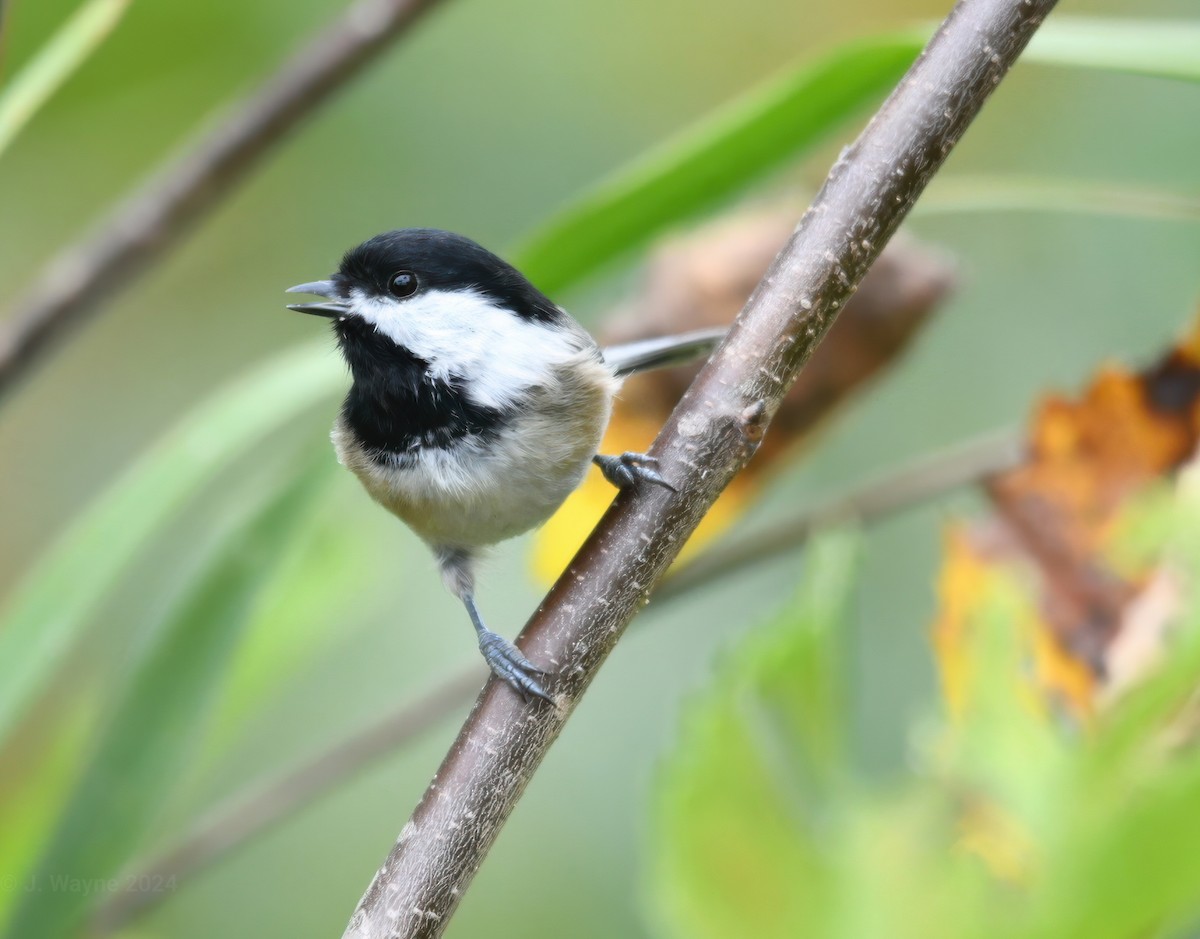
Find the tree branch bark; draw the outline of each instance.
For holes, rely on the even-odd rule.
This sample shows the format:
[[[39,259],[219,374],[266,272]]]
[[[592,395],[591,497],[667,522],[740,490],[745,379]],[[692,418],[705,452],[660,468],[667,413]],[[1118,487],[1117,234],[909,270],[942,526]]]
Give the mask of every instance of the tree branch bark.
[[[440,936],[496,836],[581,696],[625,628],[720,492],[752,455],[780,401],[849,296],[944,159],[1054,4],[1054,0],[960,0],[915,64],[857,140],[837,161],[817,198],[735,322],[729,335],[686,394],[651,449],[680,492],[623,492],[527,625],[521,639],[525,654],[551,670],[557,706],[525,703],[501,682],[489,681],[433,781],[355,910],[344,935],[348,939],[391,939]]]
[[[111,210],[92,232],[48,263],[29,292],[15,304],[11,317],[0,332],[0,398],[60,340],[170,248],[244,179],[277,142],[399,37],[437,0],[357,0],[340,17],[297,50],[274,75],[178,157],[170,160]]]

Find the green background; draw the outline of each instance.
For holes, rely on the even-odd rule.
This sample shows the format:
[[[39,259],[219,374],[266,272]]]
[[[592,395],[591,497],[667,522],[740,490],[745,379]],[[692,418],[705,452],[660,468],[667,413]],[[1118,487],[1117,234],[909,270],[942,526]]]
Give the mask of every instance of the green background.
[[[177,251],[108,307],[0,409],[0,596],[8,590],[68,521],[181,413],[263,356],[315,338],[323,324],[283,311],[283,287],[328,274],[346,247],[384,228],[425,224],[462,231],[501,251],[592,182],[788,64],[845,40],[942,16],[944,5],[920,3],[515,2],[450,1],[288,142]],[[840,420],[753,513],[763,519],[916,454],[995,426],[1019,423],[1041,393],[1077,388],[1102,359],[1146,360],[1182,329],[1196,305],[1200,226],[1182,222],[1063,213],[918,214],[910,229],[958,258],[962,285],[903,363]],[[449,932],[450,936],[648,936],[641,879],[649,784],[691,690],[703,685],[720,650],[782,602],[804,561],[797,555],[657,612],[652,604],[604,669],[484,865]],[[269,73],[289,48],[341,8],[308,0],[135,4],[116,32],[0,161],[0,298],[16,298],[43,262],[225,102]],[[317,748],[475,659],[470,629],[417,541],[340,474],[313,535],[343,590],[316,597],[298,629],[296,655],[258,688],[247,679],[252,708],[229,707],[170,810],[169,831],[250,777]],[[337,935],[458,727],[454,719],[174,895],[143,927],[148,935]],[[944,173],[1026,175],[1102,181],[1196,194],[1200,106],[1195,87],[1156,79],[1018,66],[953,155]],[[868,536],[853,617],[856,754],[864,769],[885,778],[904,765],[909,727],[937,701],[927,638],[941,519],[973,502],[965,493],[879,525]],[[126,580],[0,773],[0,787],[13,784],[57,717],[81,707],[81,725],[117,686],[142,636],[238,512],[272,487],[272,467],[323,450],[337,401],[330,400],[224,476]],[[480,602],[497,630],[514,634],[540,595],[526,573],[527,543],[501,548],[481,579]],[[11,75],[73,8],[57,0],[15,0],[8,14],[4,72]],[[620,299],[636,270],[622,267],[558,299],[590,323]],[[1194,17],[1194,3],[1062,3],[1060,13]],[[784,189],[816,186],[850,126],[810,161],[787,172]]]

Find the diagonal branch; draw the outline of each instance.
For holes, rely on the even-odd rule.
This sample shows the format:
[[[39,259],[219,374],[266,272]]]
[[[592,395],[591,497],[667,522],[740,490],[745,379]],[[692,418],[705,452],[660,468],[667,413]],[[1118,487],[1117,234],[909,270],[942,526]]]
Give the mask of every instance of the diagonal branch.
[[[681,401],[653,447],[663,472],[680,490],[621,494],[525,628],[522,645],[529,658],[553,671],[557,706],[524,703],[501,682],[488,683],[425,794],[353,914],[345,938],[439,937],[496,836],[581,696],[632,617],[724,487],[752,455],[780,401],[845,302],[926,185],[1051,8],[1055,0],[960,0],[926,49],[853,146],[843,152],[813,204],[735,322],[730,334]]]
[[[112,209],[89,234],[48,263],[29,292],[18,301],[0,333],[0,398],[60,339],[170,248],[254,170],[271,148],[404,33],[436,0],[356,0],[341,16],[300,49],[259,88],[178,157],[167,161],[156,173]]]

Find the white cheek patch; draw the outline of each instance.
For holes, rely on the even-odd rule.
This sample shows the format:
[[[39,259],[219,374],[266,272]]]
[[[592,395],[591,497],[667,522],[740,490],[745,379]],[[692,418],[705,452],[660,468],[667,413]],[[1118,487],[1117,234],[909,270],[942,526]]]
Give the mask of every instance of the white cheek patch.
[[[545,382],[547,369],[570,359],[580,351],[579,339],[572,332],[543,322],[522,319],[475,290],[442,291],[432,290],[402,301],[366,296],[355,290],[350,298],[353,312],[375,326],[377,330],[428,363],[432,376],[444,380],[458,378],[470,399],[483,406],[504,408],[527,388]]]

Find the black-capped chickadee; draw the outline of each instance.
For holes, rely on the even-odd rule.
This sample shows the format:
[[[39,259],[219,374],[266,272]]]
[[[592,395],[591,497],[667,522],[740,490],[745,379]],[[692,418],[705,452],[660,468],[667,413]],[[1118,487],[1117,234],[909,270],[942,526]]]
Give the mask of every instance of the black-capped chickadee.
[[[551,699],[538,677],[545,674],[512,644],[486,627],[474,600],[474,565],[483,548],[527,531],[544,522],[582,481],[591,462],[618,488],[647,483],[674,489],[655,469],[656,461],[638,452],[606,457],[597,453],[622,376],[707,354],[723,333],[714,329],[601,350],[589,334],[512,266],[466,237],[434,229],[403,229],[380,234],[348,252],[331,279],[297,285],[287,292],[320,295],[322,301],[289,305],[292,310],[329,317],[354,381],[331,433],[340,461],[355,473],[372,498],[403,520],[435,553],[445,585],[462,601],[477,632],[481,651],[491,670],[523,695]]]

